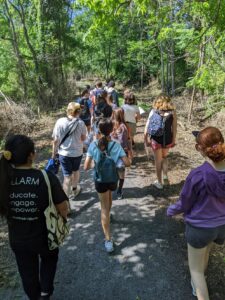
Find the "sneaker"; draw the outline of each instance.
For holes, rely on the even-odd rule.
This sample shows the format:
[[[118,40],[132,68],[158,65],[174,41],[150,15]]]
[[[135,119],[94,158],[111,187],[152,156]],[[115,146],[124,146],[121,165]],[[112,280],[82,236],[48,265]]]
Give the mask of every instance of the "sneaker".
[[[196,290],[193,282],[191,278],[191,282],[192,292],[193,296],[197,297]]]
[[[114,219],[114,217],[112,213],[110,213],[110,223],[113,223]]]
[[[117,192],[117,199],[119,200],[123,199],[123,193],[118,191]]]
[[[105,240],[105,246],[106,252],[110,253],[114,251],[114,248],[112,240]]]
[[[160,182],[156,181],[152,184],[158,189],[163,189],[163,186]]]
[[[81,186],[78,184],[75,190],[73,187],[73,196],[74,198],[78,196],[80,194],[81,190]]]
[[[167,176],[164,176],[163,179],[163,184],[165,185],[169,185],[170,184],[169,180]]]
[[[45,293],[41,293],[41,295],[39,299],[40,300],[50,300],[50,295]]]

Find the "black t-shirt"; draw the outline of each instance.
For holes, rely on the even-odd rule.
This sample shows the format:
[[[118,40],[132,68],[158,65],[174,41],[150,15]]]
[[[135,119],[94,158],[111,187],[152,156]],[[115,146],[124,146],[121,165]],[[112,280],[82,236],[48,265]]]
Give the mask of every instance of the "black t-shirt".
[[[32,241],[33,239],[45,237],[46,235],[46,225],[44,211],[47,207],[49,203],[48,189],[45,180],[41,171],[37,169],[14,169],[10,186],[9,205],[8,223],[10,244],[12,244]],[[53,203],[58,204],[68,199],[62,188],[58,178],[50,172],[47,172],[51,186]]]

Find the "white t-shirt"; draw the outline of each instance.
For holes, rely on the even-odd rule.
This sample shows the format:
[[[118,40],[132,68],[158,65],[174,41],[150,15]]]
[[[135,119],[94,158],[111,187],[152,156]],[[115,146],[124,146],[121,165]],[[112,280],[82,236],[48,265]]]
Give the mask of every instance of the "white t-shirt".
[[[126,122],[135,123],[136,123],[136,119],[135,118],[136,114],[139,114],[140,113],[139,108],[137,105],[133,105],[125,104],[122,106],[123,111],[124,109],[124,114],[125,120]]]
[[[73,126],[73,131],[65,140],[61,145],[58,151],[58,154],[69,157],[78,157],[82,155],[83,153],[83,141],[81,141],[81,137],[82,135],[86,135],[86,127],[83,121],[79,119],[78,119],[77,124]],[[70,119],[66,117],[65,117],[58,119],[55,125],[53,132],[52,137],[60,142],[66,134],[71,127],[71,123],[72,121],[74,125],[75,120],[77,120],[77,118],[74,118]]]

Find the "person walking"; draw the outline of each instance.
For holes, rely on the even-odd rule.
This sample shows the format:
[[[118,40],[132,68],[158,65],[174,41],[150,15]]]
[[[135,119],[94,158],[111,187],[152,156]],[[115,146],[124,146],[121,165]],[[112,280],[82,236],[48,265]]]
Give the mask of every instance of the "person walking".
[[[177,129],[177,120],[175,107],[172,102],[170,97],[161,93],[156,99],[153,103],[153,108],[150,112],[145,128],[144,133],[144,142],[146,146],[150,145],[153,151],[154,155],[156,171],[157,179],[154,183],[154,186],[159,189],[163,189],[163,184],[165,185],[169,184],[168,173],[168,160],[167,158],[170,148],[175,146]]]
[[[107,88],[106,90],[108,95],[112,97],[112,103],[117,107],[119,107],[119,97],[118,93],[115,88],[115,82],[111,80],[108,84]]]
[[[205,162],[190,172],[183,186],[178,202],[170,206],[167,211],[167,216],[173,216],[177,214],[183,213],[186,225],[185,233],[187,242],[188,252],[188,260],[191,277],[191,282],[193,295],[197,296],[198,300],[210,300],[205,275],[209,259],[209,255],[213,242],[222,245],[225,239],[225,148],[224,139],[219,129],[214,127],[208,127],[198,132],[194,132],[196,139],[196,150],[204,157]]]
[[[58,258],[58,248],[51,250],[48,249],[48,242],[46,224],[44,212],[49,204],[49,199],[48,188],[43,175],[40,170],[33,168],[33,164],[35,157],[35,147],[33,142],[29,137],[22,135],[14,135],[7,139],[3,153],[0,160],[0,216],[7,218],[10,245],[15,255],[19,273],[22,280],[24,291],[30,300],[39,300],[50,299],[54,289],[53,285],[55,276]],[[67,218],[68,208],[68,199],[62,188],[58,178],[50,172],[47,172],[51,187],[53,201],[60,215],[65,219]]]
[[[77,99],[78,100],[74,101],[80,104],[81,111],[80,112],[80,119],[84,122],[86,127],[89,135],[91,128],[91,120],[93,113],[93,111],[92,102],[90,98],[89,99],[90,93],[88,89],[84,89],[81,94],[81,98]]]
[[[124,150],[126,154],[130,159],[131,160],[133,155],[132,154],[132,148],[131,141],[129,133],[124,117],[124,113],[122,109],[121,108],[117,108],[114,112],[114,124],[113,131],[111,135],[112,140],[117,141],[121,146]],[[117,191],[117,198],[122,200],[123,196],[123,188],[125,177],[125,166],[122,160],[121,159],[117,162],[117,166],[119,177],[119,185]]]
[[[80,193],[81,189],[79,184],[80,174],[79,170],[83,154],[83,143],[86,138],[86,133],[87,133],[85,124],[79,117],[81,109],[80,108],[80,104],[73,102],[69,102],[67,109],[67,117],[63,117],[57,120],[52,134],[53,140],[52,158],[55,158],[58,153],[59,159],[62,171],[64,177],[63,184],[63,188],[68,197],[72,200]],[[65,135],[69,133],[68,137],[61,144],[59,148],[58,146],[65,136]]]
[[[99,140],[91,143],[88,149],[86,159],[84,165],[84,170],[90,169],[92,165],[92,161],[94,161],[95,167],[95,188],[98,194],[100,200],[101,208],[101,221],[103,230],[105,237],[105,248],[108,253],[113,252],[114,250],[113,242],[111,238],[110,227],[110,212],[112,205],[112,191],[115,191],[117,188],[118,178],[116,173],[116,164],[119,159],[121,159],[125,166],[130,166],[130,162],[120,144],[112,141],[110,136],[113,130],[113,122],[109,119],[104,119],[99,121],[99,130],[101,135]],[[105,165],[104,160],[108,157],[109,159]],[[102,169],[106,172],[101,175]]]
[[[136,99],[134,94],[130,92],[128,92],[124,94],[125,98],[124,99],[124,105],[122,105],[122,108],[124,112],[124,116],[130,135],[132,143],[132,146],[134,146],[134,137],[136,133],[136,124],[139,119],[140,121],[141,116],[140,113],[139,108],[136,104]]]

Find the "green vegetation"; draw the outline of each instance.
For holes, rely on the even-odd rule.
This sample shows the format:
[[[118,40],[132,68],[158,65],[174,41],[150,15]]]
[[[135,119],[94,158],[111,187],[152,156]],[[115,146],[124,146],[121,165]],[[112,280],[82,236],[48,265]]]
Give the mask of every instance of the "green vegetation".
[[[224,106],[225,74],[225,60],[224,56],[225,34],[225,2],[220,0],[148,0],[116,0],[78,0],[57,0],[53,1],[33,0],[0,0],[0,20],[1,30],[0,41],[0,90],[18,102],[27,102],[32,106],[38,106],[43,109],[50,108],[56,108],[67,97],[72,97],[78,78],[113,78],[125,85],[133,85],[141,89],[153,79],[159,80],[162,90],[172,95],[178,94],[188,88],[192,94],[192,102],[197,95],[201,100],[210,99],[207,103],[208,112],[219,109]]]

